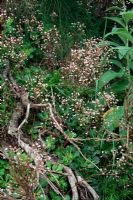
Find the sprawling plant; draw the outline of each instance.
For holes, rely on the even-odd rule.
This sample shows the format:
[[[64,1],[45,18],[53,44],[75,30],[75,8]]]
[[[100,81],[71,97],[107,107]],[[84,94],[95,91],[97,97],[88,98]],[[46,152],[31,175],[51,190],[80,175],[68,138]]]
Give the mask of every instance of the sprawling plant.
[[[96,37],[92,37],[95,32],[97,36],[96,26],[92,26],[97,19],[91,22],[89,29],[87,20],[91,20],[91,13],[88,14],[92,1],[70,1],[68,5],[69,9],[67,10],[65,1],[38,1],[40,4],[33,5],[32,2],[37,3],[36,1],[21,1],[20,7],[16,10],[19,1],[7,1],[7,12],[1,11],[0,19],[2,23],[0,39],[0,69],[1,73],[0,80],[0,138],[3,142],[0,145],[0,199],[2,197],[34,200],[87,199],[91,198],[96,200],[99,196],[103,200],[128,200],[132,199],[132,158],[133,120],[133,87],[132,83],[133,79],[133,45],[132,28],[133,10],[122,10],[118,16],[112,16],[107,18],[106,24],[107,28],[104,32],[109,29],[113,22],[113,29],[108,33],[104,35],[104,40]],[[74,12],[74,19],[66,13],[76,5],[77,13]],[[21,11],[24,5],[30,5],[24,13],[21,20],[22,13],[17,11]],[[110,4],[110,1],[100,1],[99,4],[105,3]],[[63,22],[64,13],[59,12],[65,9],[65,17]],[[83,10],[85,13],[84,17],[80,20]],[[48,3],[51,3],[48,11]],[[30,9],[30,15],[26,12]],[[86,10],[85,4],[89,5]]]

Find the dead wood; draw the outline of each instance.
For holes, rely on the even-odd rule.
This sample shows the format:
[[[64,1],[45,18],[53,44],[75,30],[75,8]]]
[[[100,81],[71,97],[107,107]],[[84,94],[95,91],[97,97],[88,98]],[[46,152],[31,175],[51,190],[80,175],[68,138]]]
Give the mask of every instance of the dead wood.
[[[21,129],[25,122],[27,122],[29,115],[30,102],[28,98],[28,94],[24,88],[18,86],[11,74],[10,69],[9,62],[6,61],[7,66],[4,71],[3,76],[8,83],[12,91],[14,97],[18,98],[18,100],[16,104],[16,108],[15,108],[10,121],[8,129],[8,134],[12,136],[15,136],[18,140],[18,145],[33,159],[38,177],[39,178],[40,176],[44,178],[55,192],[63,198],[64,198],[60,191],[59,190],[49,179],[45,173],[44,167],[44,163],[42,157],[39,153],[37,148],[33,147],[26,143],[21,139],[21,135],[23,135],[23,133]],[[27,109],[26,115],[23,121],[22,121],[20,125],[19,122],[24,114],[25,112],[25,106]]]
[[[63,129],[56,119],[56,118],[52,109],[52,105],[50,103],[44,104],[35,104],[31,102],[30,102],[28,93],[25,89],[25,88],[18,86],[16,82],[12,76],[10,69],[9,61],[6,60],[5,65],[6,65],[5,69],[3,73],[3,76],[9,87],[13,95],[16,100],[16,105],[14,110],[12,114],[8,129],[8,134],[17,139],[18,143],[18,145],[33,159],[35,166],[35,168],[37,175],[39,181],[39,177],[41,177],[45,179],[49,185],[53,190],[55,192],[59,195],[64,199],[64,197],[57,187],[50,180],[46,174],[46,172],[44,168],[44,163],[43,156],[39,153],[39,149],[37,147],[33,146],[32,146],[23,139],[23,133],[22,128],[25,123],[27,123],[29,117],[30,111],[30,109],[40,109],[44,108],[49,110],[51,119],[53,122],[58,131],[63,135],[65,140],[66,140],[76,148],[85,160],[90,162],[82,153],[79,147],[70,139],[68,137],[65,133]],[[69,167],[63,166],[65,172],[69,175],[67,175],[70,186],[72,193],[72,200],[98,200],[98,196],[94,190],[85,180],[78,176],[74,175],[73,171]],[[23,120],[22,119],[25,114],[25,116]],[[26,109],[26,114],[25,112]]]
[[[78,184],[78,188],[80,192],[80,196],[81,198],[79,199],[84,200],[98,200],[99,198],[99,197],[93,188],[80,176],[77,176]]]
[[[64,166],[64,168],[65,172],[69,174],[68,176],[68,180],[71,187],[72,193],[72,200],[79,200],[79,196],[77,186],[76,187],[77,180],[72,170],[68,167]]]

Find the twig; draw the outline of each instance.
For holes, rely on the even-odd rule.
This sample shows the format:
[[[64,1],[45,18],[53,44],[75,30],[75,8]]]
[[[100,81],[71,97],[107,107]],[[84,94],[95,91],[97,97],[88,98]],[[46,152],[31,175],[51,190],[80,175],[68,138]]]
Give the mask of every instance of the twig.
[[[24,119],[21,123],[18,128],[18,132],[20,130],[25,123],[27,123],[29,117],[30,109],[30,103],[28,103],[27,106],[26,115]]]
[[[106,139],[100,138],[95,137],[97,138],[88,138],[88,137],[84,139],[82,138],[70,138],[68,139],[72,140],[76,142],[81,141],[88,141],[93,140],[97,142],[102,141],[110,142],[114,141],[118,142],[116,141],[121,141],[121,139],[126,139],[126,137],[120,138],[111,139],[109,138]]]
[[[59,195],[64,199],[64,197],[57,187],[53,184],[47,176],[45,171],[44,168],[43,158],[42,157],[36,148],[32,147],[28,144],[21,140],[20,135],[23,134],[22,130],[21,130],[23,125],[27,122],[29,116],[30,110],[30,108],[40,109],[45,107],[49,109],[50,114],[52,121],[53,119],[54,124],[57,129],[64,137],[67,141],[75,147],[83,158],[88,162],[92,164],[98,169],[101,171],[94,163],[86,158],[83,154],[80,149],[66,134],[61,126],[58,122],[55,117],[52,109],[52,105],[50,103],[44,104],[36,104],[30,103],[29,99],[28,92],[26,92],[24,88],[20,88],[16,83],[13,78],[10,72],[9,62],[8,61],[7,66],[7,67],[4,71],[4,77],[6,81],[8,81],[9,84],[13,84],[13,89],[14,95],[18,97],[19,98],[19,102],[17,102],[16,108],[13,113],[10,122],[8,129],[8,133],[13,136],[14,135],[17,139],[18,137],[18,143],[21,148],[32,158],[35,164],[35,168],[39,179],[40,175],[42,177],[46,180],[53,190],[53,191]],[[78,189],[76,186],[77,181],[75,176],[72,171],[69,167],[64,166],[64,171],[65,169],[68,173],[68,179],[71,186],[73,195],[72,200],[79,200]],[[23,115],[25,110],[25,106],[27,108],[25,117],[23,121],[19,125],[19,121]],[[84,184],[86,188],[89,188],[87,184],[85,181],[86,184]],[[95,191],[91,192],[94,193],[94,192]],[[93,199],[96,200],[98,199]]]
[[[24,142],[19,138],[18,143],[21,148],[24,149],[27,154],[32,158],[34,162],[36,167],[36,171],[38,175],[38,177],[41,176],[44,178],[45,178],[45,179],[54,191],[55,192],[61,196],[63,198],[64,198],[62,194],[59,190],[50,180],[45,173],[43,160],[40,154],[39,154],[37,149],[35,149],[28,144],[27,144]],[[20,136],[20,133],[19,134]]]
[[[129,123],[127,126],[127,140],[126,145],[127,149],[129,145],[129,134],[130,136],[129,131],[130,133]]]
[[[65,176],[69,176],[69,174],[67,173],[63,173],[52,170],[45,170],[46,172],[51,173],[52,173]]]
[[[101,170],[97,165],[87,158],[85,156],[82,152],[77,144],[76,144],[70,139],[69,138],[65,133],[61,126],[60,125],[55,118],[53,113],[51,104],[49,102],[48,106],[49,104],[49,108],[50,114],[55,126],[60,132],[68,142],[72,144],[78,151],[83,158],[88,162],[95,166],[100,172]]]
[[[65,139],[68,139],[67,135],[64,133],[64,131],[58,122],[55,118],[52,110],[52,106],[49,102],[48,105],[51,117],[53,121],[56,128],[61,132]]]
[[[48,106],[50,114],[50,115],[53,121],[55,126],[69,143],[70,143],[77,149],[80,154],[85,160],[93,165],[99,170],[101,171],[100,168],[96,167],[98,166],[96,165],[91,161],[84,156],[77,144],[75,144],[72,140],[71,141],[65,133],[63,129],[56,119],[53,113],[52,109],[52,105],[50,103],[44,104],[35,104],[31,103],[31,108],[42,108],[46,107],[47,108]],[[21,97],[23,105],[27,106],[29,103],[28,93],[26,92],[24,91],[26,90],[22,90]]]
[[[64,167],[65,173],[66,171],[69,175],[68,176],[68,180],[71,187],[72,193],[72,200],[79,200],[79,196],[76,183],[77,183],[77,180],[74,174],[70,168],[65,166]]]
[[[52,96],[51,94],[52,100],[52,101],[54,109],[55,109],[55,98],[53,92],[53,88],[51,86],[51,92]]]

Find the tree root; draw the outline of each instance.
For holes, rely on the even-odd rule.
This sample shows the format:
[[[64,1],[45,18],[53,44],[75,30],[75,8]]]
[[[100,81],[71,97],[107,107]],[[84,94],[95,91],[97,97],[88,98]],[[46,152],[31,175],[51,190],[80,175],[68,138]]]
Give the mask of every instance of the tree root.
[[[71,187],[72,193],[72,200],[78,200],[79,198],[78,190],[77,187],[76,182],[77,184],[77,180],[74,174],[70,168],[65,166],[64,167],[65,172],[69,174],[68,177],[69,183]]]
[[[71,187],[72,193],[72,200],[98,200],[99,198],[99,197],[93,188],[80,176],[78,176],[74,175],[73,170],[72,172],[71,168],[64,166],[64,168],[65,172],[69,174],[68,177],[69,183]]]
[[[30,109],[35,109],[48,108],[50,113],[51,118],[55,126],[59,132],[63,135],[65,139],[77,149],[84,159],[90,162],[82,153],[79,147],[74,142],[70,140],[63,130],[63,129],[56,119],[52,110],[52,106],[50,103],[44,104],[35,104],[29,101],[28,91],[27,93],[25,89],[19,86],[18,86],[11,74],[9,62],[6,59],[6,67],[4,71],[3,76],[6,82],[7,82],[14,97],[17,100],[16,107],[13,112],[9,125],[8,130],[8,134],[14,137],[18,140],[18,144],[33,160],[35,165],[35,169],[38,177],[42,177],[46,180],[49,185],[53,190],[55,192],[59,195],[64,199],[63,195],[57,187],[57,186],[53,184],[47,176],[44,167],[44,163],[42,155],[40,154],[38,149],[34,146],[34,147],[23,141],[23,133],[22,128],[25,123],[27,123],[30,111]],[[71,188],[72,194],[72,200],[98,200],[98,196],[94,190],[84,179],[79,176],[75,176],[71,169],[71,168],[64,166],[64,170],[68,175],[68,180]],[[20,122],[20,121],[24,115],[25,113],[25,117],[21,123]],[[99,169],[96,165],[95,167]],[[26,115],[25,112],[25,108],[26,110]]]

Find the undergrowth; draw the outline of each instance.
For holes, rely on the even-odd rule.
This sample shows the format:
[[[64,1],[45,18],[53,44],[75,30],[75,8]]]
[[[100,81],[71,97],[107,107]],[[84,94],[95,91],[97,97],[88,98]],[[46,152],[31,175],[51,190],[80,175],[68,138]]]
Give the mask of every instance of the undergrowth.
[[[36,5],[36,1],[25,1],[23,0],[19,7],[19,1],[7,1],[6,10],[4,5],[0,15],[1,32],[0,37],[0,67],[1,73],[0,80],[0,138],[4,141],[1,143],[0,166],[0,185],[1,191],[20,199],[26,198],[40,200],[44,199],[49,200],[60,200],[62,198],[52,191],[45,179],[37,179],[33,166],[33,160],[20,148],[13,141],[8,147],[3,139],[7,136],[6,126],[8,127],[15,103],[10,90],[7,86],[3,77],[2,73],[5,68],[5,59],[10,61],[12,74],[18,85],[25,88],[29,95],[31,101],[38,104],[50,103],[53,107],[56,120],[63,129],[68,138],[75,142],[80,149],[83,155],[61,135],[51,118],[48,110],[40,109],[40,111],[32,110],[29,115],[28,123],[24,125],[23,130],[31,143],[37,145],[40,137],[44,147],[48,154],[53,156],[57,163],[53,163],[47,157],[44,167],[49,178],[60,190],[65,196],[66,200],[71,199],[71,190],[63,170],[62,164],[70,167],[77,175],[81,175],[97,192],[101,200],[131,200],[133,191],[132,188],[132,179],[133,153],[132,149],[133,133],[133,28],[133,10],[121,7],[112,7],[107,11],[113,10],[115,16],[108,16],[105,21],[102,17],[99,23],[97,22],[98,16],[93,15],[94,8],[89,1],[69,1],[69,3],[60,0],[50,1],[40,1]],[[23,6],[27,7],[22,15]],[[117,17],[114,9],[119,10]],[[86,2],[88,6],[86,10]]]

